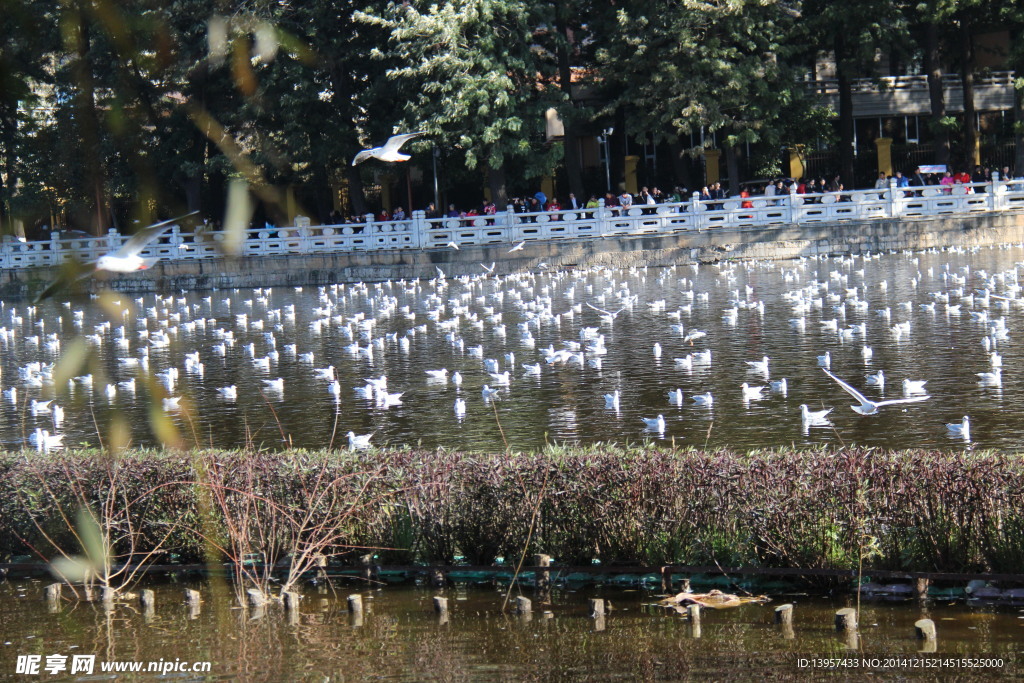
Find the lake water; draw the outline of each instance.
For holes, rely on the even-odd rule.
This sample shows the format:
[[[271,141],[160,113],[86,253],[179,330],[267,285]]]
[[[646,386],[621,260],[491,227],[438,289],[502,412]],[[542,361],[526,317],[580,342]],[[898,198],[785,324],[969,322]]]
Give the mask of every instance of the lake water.
[[[683,615],[652,605],[658,596],[643,589],[556,590],[549,605],[536,603],[532,615],[512,615],[502,610],[505,588],[451,587],[440,591],[405,585],[372,590],[356,585],[310,589],[302,597],[300,614],[291,619],[278,605],[258,611],[236,608],[230,592],[209,584],[190,584],[204,592],[204,604],[196,615],[183,603],[181,585],[156,586],[156,610],[149,615],[127,602],[108,612],[96,604],[66,602],[52,614],[41,597],[43,582],[13,581],[0,584],[0,677],[21,680],[100,680],[99,663],[122,661],[210,661],[209,675],[173,674],[174,680],[315,681],[412,680],[676,680],[694,678],[721,680],[817,679],[825,672],[798,667],[798,659],[841,658],[847,663],[837,669],[843,677],[861,677],[868,669],[881,678],[1018,677],[1024,632],[1024,612],[1014,607],[973,606],[939,601],[924,608],[913,603],[863,602],[859,640],[850,641],[833,628],[835,610],[848,605],[849,597],[832,599],[802,595],[780,595],[771,603],[703,613],[697,629]],[[96,655],[96,675],[13,677],[18,655],[43,655]],[[906,661],[924,657],[988,662],[989,667],[972,669],[950,664],[937,669],[912,668]],[[939,636],[933,652],[915,637],[913,623],[925,615],[936,623]],[[792,632],[773,624],[774,606],[786,602],[795,604]],[[609,599],[614,608],[602,622],[588,617],[587,598]],[[346,595],[358,591],[364,595],[365,615],[357,619],[346,611]],[[442,621],[431,606],[434,594],[449,597],[449,620]],[[154,676],[122,675],[118,680],[155,680]]]
[[[0,443],[18,449],[38,426],[63,433],[65,445],[98,444],[115,413],[128,417],[134,445],[155,444],[142,370],[119,359],[148,357],[149,374],[179,370],[175,385],[158,396],[181,397],[189,412],[167,411],[185,440],[223,448],[243,445],[320,447],[346,445],[346,433],[373,434],[372,444],[477,449],[533,449],[550,442],[633,442],[660,438],[680,445],[740,448],[851,444],[900,448],[1017,448],[1024,437],[1023,356],[1016,338],[1024,311],[1013,299],[1024,250],[1017,246],[964,251],[886,254],[877,257],[566,272],[297,289],[242,290],[113,297],[132,310],[120,316],[96,300],[48,301],[33,309],[25,303],[5,303],[0,320],[7,332],[0,347],[3,389],[17,388],[15,399],[3,398]],[[33,361],[52,363],[82,334],[91,336],[91,361],[75,374],[92,373],[92,381],[60,382],[55,400],[66,414],[57,431],[49,414],[32,414],[30,401],[53,395],[53,387],[31,387],[18,370]],[[926,380],[930,400],[885,407],[875,416],[860,416],[848,408],[854,401],[819,369],[817,357],[829,352],[832,371],[874,399],[902,398],[901,380]],[[765,378],[745,364],[769,356],[770,379],[787,379],[787,394],[765,391],[761,400],[744,401],[740,384],[763,385]],[[388,392],[404,392],[399,405],[384,407],[355,393],[370,378],[387,377]],[[981,384],[976,374],[993,370],[983,342],[999,324],[995,348],[1003,359],[1000,386]],[[490,358],[512,377],[493,402],[482,399],[482,386],[497,384],[483,365]],[[834,408],[829,426],[802,429],[799,405]],[[583,356],[548,364],[542,349],[564,349],[569,342],[583,343]],[[588,327],[604,337],[604,355],[588,352],[580,331]],[[333,366],[340,390],[337,401],[314,370]],[[971,417],[970,441],[949,435],[944,425]],[[673,360],[710,349],[711,362],[683,368]],[[462,373],[462,387],[429,378],[426,369]],[[106,385],[138,377],[136,392],[107,393]],[[866,386],[866,374],[884,370],[885,390]],[[203,375],[186,370],[186,354],[198,352]],[[643,420],[663,414],[665,432],[646,430]],[[711,408],[695,405],[690,396],[709,392],[715,397]],[[604,395],[620,391],[619,410],[606,409]],[[225,400],[216,388],[235,384],[237,399]],[[668,391],[682,389],[683,405],[670,405]],[[271,391],[263,380],[283,378],[283,392]],[[688,343],[683,336],[697,329],[707,334]],[[522,364],[540,364],[540,374],[528,375]],[[610,321],[589,306],[618,313]],[[457,416],[454,402],[465,400],[465,415]],[[259,368],[254,360],[278,352]],[[166,330],[168,344],[159,344],[159,330]],[[900,323],[909,323],[909,331],[892,331]],[[226,330],[232,337],[218,355]],[[795,310],[800,295],[807,309]]]

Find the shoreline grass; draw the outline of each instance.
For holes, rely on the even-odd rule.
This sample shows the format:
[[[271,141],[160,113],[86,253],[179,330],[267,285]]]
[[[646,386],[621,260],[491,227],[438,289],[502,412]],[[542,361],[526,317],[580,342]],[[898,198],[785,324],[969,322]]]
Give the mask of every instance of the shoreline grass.
[[[279,557],[315,551],[329,557],[353,557],[375,547],[381,564],[407,564],[415,562],[489,564],[497,557],[516,558],[525,553],[548,553],[564,564],[717,565],[728,567],[856,568],[866,542],[874,549],[864,569],[1015,573],[1024,560],[1024,462],[1019,454],[992,452],[886,451],[873,449],[728,451],[675,450],[654,445],[632,448],[599,445],[584,447],[552,447],[540,452],[489,454],[408,449],[379,451],[125,451],[115,456],[99,451],[0,453],[0,559],[27,554],[50,558],[76,544],[72,510],[116,498],[122,507],[109,523],[131,529],[131,548],[115,546],[126,534],[111,533],[118,556],[159,549],[188,562],[231,559],[230,550]]]

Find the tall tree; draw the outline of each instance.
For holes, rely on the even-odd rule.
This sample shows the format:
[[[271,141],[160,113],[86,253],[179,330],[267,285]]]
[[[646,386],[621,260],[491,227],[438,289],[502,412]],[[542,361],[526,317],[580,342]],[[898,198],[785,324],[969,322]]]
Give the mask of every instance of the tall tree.
[[[904,39],[906,26],[897,4],[887,0],[864,0],[857,2],[835,2],[831,0],[805,0],[803,7],[806,21],[801,23],[810,44],[818,51],[831,51],[834,59],[839,99],[838,137],[840,173],[841,180],[846,187],[854,187],[855,134],[852,89],[852,82],[855,77],[873,75],[875,59],[880,48]]]
[[[553,65],[535,45],[535,33],[541,25],[554,25],[550,4],[515,2],[511,0],[451,0],[443,4],[420,7],[426,3],[408,3],[377,16],[366,13],[356,15],[369,24],[386,27],[390,32],[388,47],[376,54],[395,60],[399,65],[389,69],[389,77],[398,82],[406,97],[406,128],[424,130],[433,143],[457,152],[467,168],[484,170],[494,203],[503,209],[507,201],[507,168],[513,161],[527,178],[550,173],[563,151],[559,145],[548,145],[544,139],[545,111],[563,99],[556,84]]]
[[[55,37],[51,29],[53,18],[46,3],[35,0],[0,0],[0,229],[7,233],[13,229],[13,217],[16,211],[16,196],[22,181],[26,163],[31,154],[27,148],[32,117],[28,115],[39,103],[39,98],[33,91],[33,85],[43,85],[50,78],[44,66],[44,57],[53,47],[52,42]]]
[[[634,0],[619,7],[615,23],[618,28],[598,55],[603,67],[602,76],[613,95],[608,107],[625,108],[634,135],[653,134],[656,143],[664,141],[677,146],[693,132],[716,132],[726,152],[725,157],[732,192],[739,192],[737,155],[741,146],[761,144],[776,150],[784,131],[786,114],[804,94],[787,59],[791,51],[786,44],[798,15],[796,4],[780,0],[714,0],[710,2],[684,1],[682,9],[667,0],[656,2]]]

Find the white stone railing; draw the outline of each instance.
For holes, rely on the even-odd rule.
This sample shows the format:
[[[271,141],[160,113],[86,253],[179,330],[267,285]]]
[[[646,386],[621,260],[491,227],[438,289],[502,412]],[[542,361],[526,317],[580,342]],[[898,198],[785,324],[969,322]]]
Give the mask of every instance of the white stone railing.
[[[310,226],[307,219],[299,219],[294,227],[248,229],[237,253],[242,256],[448,248],[453,243],[460,247],[629,236],[666,235],[713,230],[779,228],[826,222],[935,217],[1024,210],[1024,180],[995,180],[990,183],[916,188],[859,190],[840,193],[798,194],[702,201],[696,193],[689,202],[634,206],[626,211],[601,205],[596,208],[535,213],[514,213],[510,211],[491,216],[427,219],[422,212],[414,212],[412,219],[400,221],[377,221],[369,214],[361,224]],[[119,247],[125,238],[113,229],[106,236],[26,242],[0,243],[0,267],[11,269],[59,265],[69,257],[88,262]],[[175,226],[142,252],[143,256],[176,261],[224,256],[223,232],[183,232]]]

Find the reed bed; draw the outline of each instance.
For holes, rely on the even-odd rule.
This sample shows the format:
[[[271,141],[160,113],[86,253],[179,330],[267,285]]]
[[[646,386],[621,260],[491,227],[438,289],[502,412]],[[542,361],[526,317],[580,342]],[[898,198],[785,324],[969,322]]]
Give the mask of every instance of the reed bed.
[[[278,558],[315,550],[327,557],[362,555],[374,548],[380,563],[491,563],[502,556],[512,562],[524,552],[551,554],[561,564],[718,564],[725,567],[855,568],[862,557],[866,568],[915,571],[1016,572],[1024,565],[1024,466],[1019,455],[990,452],[886,451],[866,449],[737,452],[598,445],[584,448],[550,448],[542,452],[487,454],[412,449],[368,452],[126,451],[116,456],[94,450],[41,455],[29,452],[0,454],[0,558],[29,554],[48,558],[77,539],[67,511],[109,500],[112,488],[124,507],[110,524],[129,524],[133,532],[131,548],[115,548],[122,558],[158,548],[187,562],[231,559],[231,548]]]

